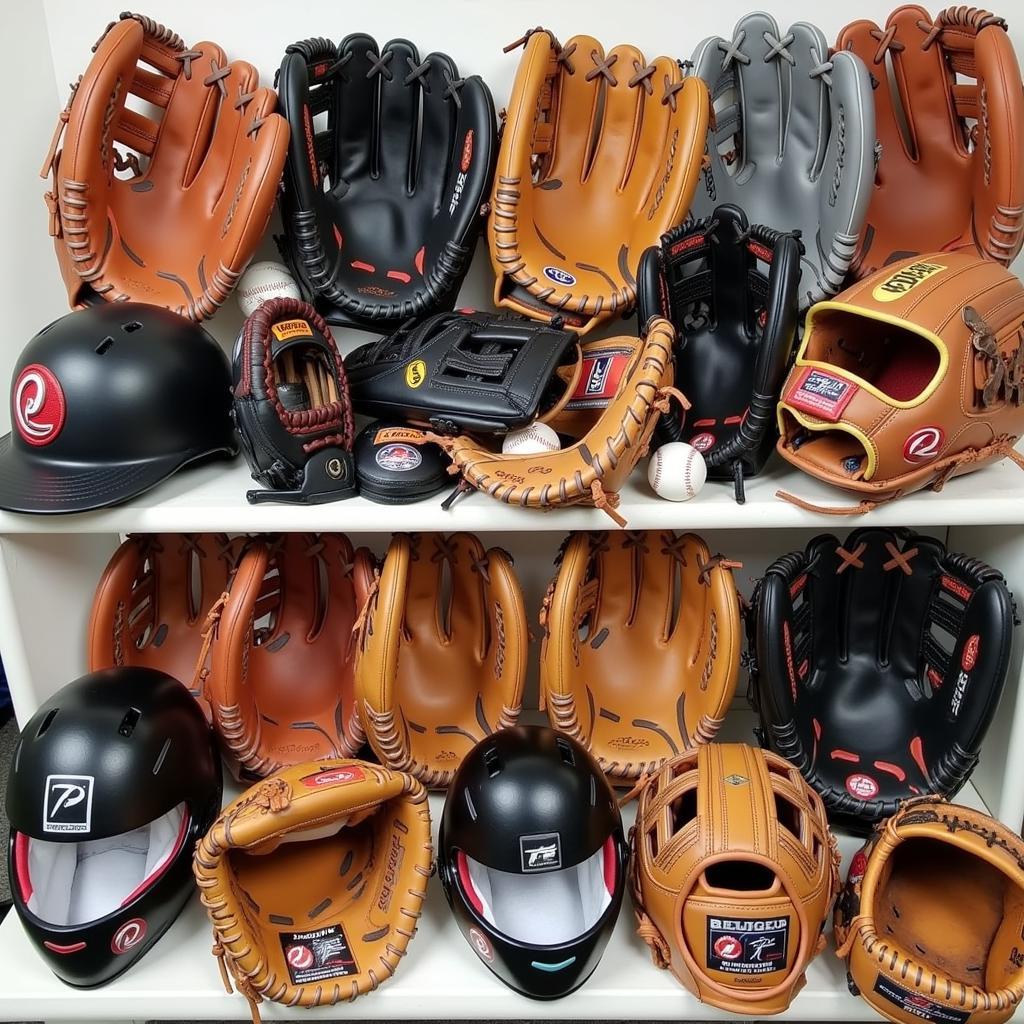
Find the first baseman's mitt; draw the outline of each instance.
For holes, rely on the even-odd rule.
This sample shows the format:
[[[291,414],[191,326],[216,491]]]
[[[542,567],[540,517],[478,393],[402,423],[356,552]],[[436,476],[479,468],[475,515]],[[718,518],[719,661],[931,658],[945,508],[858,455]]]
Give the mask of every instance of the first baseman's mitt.
[[[939,491],[949,479],[1008,456],[1024,468],[1024,458],[1013,446],[1024,430],[1024,285],[1011,272],[973,252],[936,254],[891,265],[850,288],[835,299],[817,304],[807,316],[803,341],[782,392],[778,410],[781,435],[777,450],[791,463],[814,476],[860,495],[863,500],[850,509],[828,509],[845,513],[867,512],[881,503],[926,487]],[[807,503],[780,492],[781,496],[807,508]]]
[[[733,480],[737,501],[744,501],[744,479],[761,471],[777,440],[776,404],[797,334],[801,244],[797,236],[748,223],[742,209],[720,205],[710,217],[675,228],[662,237],[661,244],[645,251],[638,276],[638,311],[641,324],[652,316],[663,316],[677,327],[675,373],[677,385],[685,390],[692,407],[684,418],[670,412],[662,417],[655,440],[686,441],[703,454],[709,478]]]
[[[1024,931],[1024,843],[1010,829],[981,812],[931,797],[909,802],[879,827],[860,852],[854,855],[845,888],[836,908],[834,927],[838,956],[846,961],[850,986],[879,1014],[895,1024],[918,1024],[922,1021],[964,1024],[1001,1024],[1012,1016],[1024,994],[1024,959],[1021,955],[1021,936]]]
[[[253,538],[247,545],[221,599],[211,608],[204,630],[210,648],[209,669],[201,669],[198,682],[212,709],[214,725],[231,768],[242,778],[262,777],[287,765],[325,757],[352,756],[365,742],[353,692],[354,624],[372,578],[372,557],[366,549],[355,551],[344,534],[287,534]]]
[[[492,264],[496,275],[495,302],[540,320],[560,315],[568,326],[585,332],[601,322],[631,312],[636,300],[636,272],[642,252],[685,216],[696,188],[710,115],[708,91],[698,79],[684,79],[677,61],[661,55],[649,63],[635,46],[619,45],[606,54],[598,40],[577,35],[562,46],[551,32],[538,27],[505,50],[525,44],[507,112],[495,180],[488,234]]]
[[[160,534],[129,536],[116,550],[100,579],[93,600],[88,632],[88,666],[90,671],[119,666],[142,666],[162,670],[190,687],[204,646],[203,632],[206,615],[225,590],[240,546],[222,534]],[[193,696],[202,697],[198,690],[193,690]]]
[[[758,12],[743,17],[736,26],[731,41],[714,36],[701,42],[693,55],[694,72],[708,84],[715,107],[715,126],[708,139],[707,154],[709,165],[693,200],[693,217],[710,216],[718,205],[726,203],[741,207],[750,221],[781,231],[801,231],[804,250],[799,291],[801,309],[840,290],[854,255],[870,199],[875,149],[874,111],[868,73],[862,61],[852,53],[838,52],[830,57],[828,44],[819,28],[799,21],[783,34],[772,15]]]
[[[770,566],[755,590],[750,620],[751,700],[760,712],[763,741],[794,764],[823,798],[831,818],[861,828],[895,812],[901,801],[918,794],[954,795],[977,764],[981,742],[998,705],[1008,667],[1014,620],[1014,604],[1000,573],[965,555],[948,553],[942,543],[930,537],[897,534],[884,528],[853,531],[843,545],[831,534],[814,538],[804,551],[785,555]]]
[[[282,197],[284,236],[280,245],[305,293],[330,323],[347,323],[382,332],[439,310],[452,308],[482,226],[481,208],[490,187],[496,148],[495,112],[489,89],[477,75],[462,78],[449,55],[434,52],[422,58],[411,42],[398,38],[379,48],[374,38],[356,33],[337,44],[319,37],[289,45],[277,79],[281,108],[292,129]]]
[[[738,676],[742,634],[739,599],[731,571],[735,565],[710,552],[703,539],[693,534],[617,531],[609,533],[575,533],[568,538],[560,554],[557,572],[544,599],[540,620],[544,635],[541,657],[540,694],[552,725],[582,743],[612,778],[635,779],[687,748],[713,739],[734,696]]]
[[[430,787],[446,788],[466,753],[481,739],[498,729],[514,725],[520,713],[529,633],[522,594],[508,554],[497,547],[488,550],[471,533],[394,535],[362,617],[356,661],[356,690],[362,723],[371,746],[384,765],[411,773]]]
[[[638,932],[650,946],[655,966],[669,969],[697,999],[733,1013],[761,1015],[782,1013],[804,985],[807,966],[825,945],[824,929],[839,887],[839,857],[820,799],[783,758],[745,745],[710,743],[667,762],[641,792],[632,839],[631,879]]]
[[[426,790],[410,776],[356,760],[330,758],[290,767],[255,785],[226,808],[196,848],[193,872],[214,930],[214,948],[226,988],[231,992],[229,976],[249,1002],[254,1022],[259,1022],[258,1004],[265,998],[289,1006],[313,1007],[351,1000],[378,987],[393,974],[415,933],[433,862]]]
[[[274,202],[288,144],[288,125],[275,111],[275,92],[259,86],[258,70],[244,61],[229,61],[216,43],[202,42],[191,48],[175,33],[146,16],[124,13],[104,31],[85,74],[76,83],[58,122],[41,174],[53,173],[53,190],[45,194],[58,261],[72,307],[107,300],[135,300],[165,306],[196,321],[212,316],[227,297],[253,255],[267,225]],[[141,111],[156,109],[158,120]]]
[[[966,247],[1007,265],[1021,249],[1024,233],[1024,84],[1005,21],[980,8],[957,6],[941,11],[933,21],[924,8],[910,3],[891,12],[883,30],[870,20],[856,20],[840,32],[835,49],[856,53],[869,68],[881,156],[862,237],[852,270],[860,278],[894,261],[922,253]]]

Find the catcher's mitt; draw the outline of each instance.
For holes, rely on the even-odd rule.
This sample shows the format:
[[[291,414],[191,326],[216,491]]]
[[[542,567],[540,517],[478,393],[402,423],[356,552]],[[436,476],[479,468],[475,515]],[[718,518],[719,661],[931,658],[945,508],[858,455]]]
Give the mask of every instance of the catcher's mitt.
[[[525,44],[508,109],[498,160],[488,231],[491,260],[496,275],[495,302],[540,320],[560,315],[567,325],[584,332],[616,315],[629,315],[636,301],[636,272],[642,252],[685,216],[696,187],[710,115],[708,91],[700,81],[683,78],[678,62],[662,55],[649,63],[635,47],[621,44],[606,54],[598,41],[588,36],[575,36],[562,47],[550,31],[537,28],[505,50]]]
[[[60,116],[41,175],[53,174],[53,190],[45,194],[58,261],[72,307],[107,300],[135,300],[165,306],[196,321],[212,316],[227,297],[253,255],[268,222],[286,155],[289,126],[275,111],[275,92],[259,86],[258,70],[244,61],[229,61],[216,43],[202,42],[189,49],[177,34],[145,16],[125,13],[107,28]],[[128,99],[158,110],[156,121]]]
[[[669,969],[698,1000],[735,1013],[756,1015],[782,1013],[804,985],[807,965],[825,946],[824,928],[839,887],[839,857],[820,799],[783,758],[745,745],[712,743],[687,752],[666,763],[641,792],[632,841],[631,879],[638,931],[650,947],[655,966]]]
[[[284,236],[279,243],[305,294],[331,323],[346,323],[381,332],[453,305],[482,227],[481,207],[491,183],[496,147],[495,112],[490,92],[479,76],[461,77],[449,55],[434,52],[422,59],[413,43],[398,38],[381,47],[368,35],[350,35],[338,45],[319,37],[289,45],[277,79],[281,108],[292,128],[282,199]]]
[[[88,667],[91,672],[107,667],[141,666],[162,670],[190,687],[204,646],[203,631],[206,615],[227,587],[228,578],[238,555],[239,543],[222,534],[158,534],[129,536],[116,550],[100,579],[93,600],[88,633]],[[203,698],[198,689],[192,689],[194,697]]]
[[[785,555],[770,566],[755,590],[750,620],[751,700],[760,712],[763,741],[794,764],[823,798],[831,818],[861,828],[895,812],[902,800],[921,794],[953,795],[966,781],[977,762],[981,743],[998,704],[1008,667],[1014,620],[1014,605],[1001,574],[967,555],[948,553],[939,540],[880,529],[854,530],[843,545],[831,534],[814,538],[804,551]]]
[[[817,27],[799,21],[783,34],[771,14],[752,13],[738,21],[731,41],[714,36],[701,42],[694,54],[695,73],[708,83],[715,106],[715,126],[707,141],[708,168],[694,198],[692,214],[699,218],[710,215],[719,204],[728,203],[743,208],[749,220],[781,231],[801,231],[804,250],[799,290],[801,310],[841,289],[854,254],[867,211],[874,168],[875,134],[869,75],[862,61],[852,53],[838,52],[830,57],[826,39]]]
[[[253,478],[271,489],[246,492],[250,503],[272,500],[293,503],[319,503],[354,496],[356,485],[352,453],[354,424],[344,363],[327,323],[307,303],[289,298],[276,298],[265,302],[246,320],[235,344],[233,359],[233,415]]]
[[[460,488],[481,490],[506,504],[545,509],[576,504],[593,505],[603,510],[621,526],[626,522],[616,511],[618,490],[647,451],[654,428],[673,394],[688,408],[688,404],[672,386],[672,349],[675,333],[669,321],[654,318],[639,337],[620,337],[582,343],[583,367],[579,380],[566,405],[547,422],[563,439],[563,449],[527,455],[504,454],[490,450],[473,437],[435,438],[453,460],[452,472],[462,473]]]
[[[481,739],[498,729],[515,725],[520,712],[529,632],[522,595],[509,555],[497,547],[486,551],[475,535],[460,533],[446,537],[440,534],[395,534],[362,617],[356,663],[356,688],[361,718],[371,746],[384,765],[411,773],[430,787],[446,788],[466,753]]]
[[[869,20],[858,20],[841,30],[835,49],[856,53],[868,67],[874,92],[875,124],[882,150],[860,246],[851,269],[859,278],[910,255],[964,247],[975,248],[988,258],[1007,265],[1018,254],[1024,237],[1024,87],[1021,72],[1004,20],[976,7],[958,6],[941,11],[934,22],[923,7],[907,4],[891,13],[883,30]]]
[[[1024,468],[1024,457],[1012,448],[1024,429],[1024,284],[1006,269],[975,254],[958,251],[894,264],[850,288],[835,300],[817,304],[807,316],[803,341],[784,387],[778,409],[781,436],[777,448],[784,458],[812,475],[863,496],[854,508],[827,510],[848,513],[866,512],[883,502],[926,487],[939,491],[947,480],[1008,456]],[[783,498],[813,509],[808,504],[781,492]]]
[[[560,552],[558,570],[545,595],[540,619],[544,634],[541,657],[540,694],[552,725],[582,743],[611,778],[633,779],[658,768],[667,759],[692,746],[713,740],[736,691],[742,638],[739,599],[731,570],[736,565],[712,554],[703,540],[694,534],[619,532],[570,535]]]
[[[924,798],[906,803],[896,815],[885,821],[852,860],[846,885],[837,905],[834,926],[838,956],[846,961],[850,986],[880,1015],[897,1024],[1001,1024],[1012,1016],[1024,993],[1024,959],[1021,955],[1021,935],[1024,930],[1024,843],[1011,830],[981,812],[933,798]]]
[[[289,764],[355,754],[365,742],[353,692],[354,625],[372,577],[372,557],[366,549],[355,550],[345,535],[288,533],[273,537],[256,537],[247,544],[223,596],[211,610],[204,628],[210,649],[209,668],[199,671],[199,686],[211,705],[214,725],[231,768],[240,778],[259,778]]]
[[[748,224],[742,209],[722,205],[708,218],[681,226],[663,235],[660,246],[648,249],[642,258],[638,280],[638,311],[641,324],[657,314],[677,326],[676,384],[685,390],[692,406],[686,418],[666,414],[659,423],[658,439],[687,442],[702,453],[711,479],[733,479],[737,501],[744,501],[744,477],[756,476],[773,450],[776,437],[776,404],[795,341],[798,321],[798,290],[802,245],[796,236]]]
[[[330,758],[289,767],[258,783],[224,809],[195,851],[194,870],[202,901],[213,925],[215,955],[219,958],[223,980],[230,992],[229,974],[249,1002],[254,1022],[260,1021],[257,1004],[265,998],[289,1006],[321,1006],[349,1000],[378,987],[394,973],[415,933],[433,862],[426,790],[410,776],[356,760]]]

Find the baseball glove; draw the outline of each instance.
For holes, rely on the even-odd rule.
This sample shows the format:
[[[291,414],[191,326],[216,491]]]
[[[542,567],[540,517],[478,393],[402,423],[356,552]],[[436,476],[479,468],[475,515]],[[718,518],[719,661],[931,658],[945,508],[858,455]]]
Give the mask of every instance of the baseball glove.
[[[817,27],[800,21],[783,34],[771,14],[752,13],[738,21],[731,41],[714,36],[701,42],[693,56],[695,71],[708,85],[715,105],[715,126],[708,140],[704,187],[697,189],[691,214],[696,218],[709,217],[720,203],[732,204],[744,210],[750,222],[785,231],[800,230],[804,247],[799,293],[801,310],[841,289],[854,255],[867,211],[875,156],[875,129],[869,77],[863,62],[852,53],[838,52],[830,57],[826,39]]]
[[[659,439],[687,442],[703,454],[710,479],[733,479],[737,501],[744,501],[744,478],[758,474],[772,451],[777,438],[775,409],[797,333],[801,243],[796,236],[748,224],[742,209],[720,205],[712,216],[671,230],[642,257],[638,279],[638,311],[641,324],[652,316],[663,316],[675,325],[677,332],[675,371],[677,385],[685,390],[692,406],[687,417],[664,414],[658,428]]]
[[[841,31],[835,48],[858,54],[870,71],[881,156],[860,245],[851,270],[860,278],[891,262],[922,253],[966,247],[1007,266],[1017,254],[1024,238],[1024,87],[1021,72],[1004,20],[976,7],[958,6],[941,11],[934,22],[923,7],[907,4],[891,13],[883,30],[869,20],[857,20]]]
[[[529,633],[522,594],[508,554],[496,547],[486,551],[475,535],[460,533],[446,537],[440,534],[394,535],[361,620],[355,675],[360,714],[370,745],[383,763],[396,770],[408,771],[431,788],[446,788],[466,753],[480,740],[498,729],[515,725],[520,712]]]
[[[837,905],[834,926],[838,956],[846,961],[851,991],[858,993],[878,1014],[897,1024],[919,1024],[923,1021],[965,1024],[1001,1024],[1012,1016],[1024,993],[1024,970],[1020,950],[1024,919],[1024,845],[1018,835],[983,813],[932,797],[911,801],[880,826],[852,861],[845,889]]]
[[[141,666],[162,670],[190,687],[204,646],[203,629],[207,613],[224,591],[239,551],[239,543],[222,534],[159,534],[130,536],[114,552],[95,590],[88,629],[88,671],[124,666]],[[192,695],[203,698],[197,688]]]
[[[452,472],[462,473],[461,490],[477,489],[509,505],[545,509],[576,504],[592,505],[602,509],[621,527],[626,522],[615,510],[619,500],[617,492],[648,449],[654,428],[673,395],[688,409],[688,403],[672,385],[672,349],[675,333],[669,321],[654,318],[638,337],[620,337],[582,343],[583,369],[566,405],[547,422],[562,437],[564,448],[530,455],[504,454],[491,450],[474,437],[463,435],[453,438],[434,437],[453,461]]]
[[[214,947],[226,989],[231,992],[230,979],[249,1002],[253,1020],[259,1022],[258,1004],[265,998],[288,1006],[314,1007],[351,1000],[391,978],[415,933],[432,866],[430,820],[425,789],[410,776],[356,760],[330,758],[287,768],[255,785],[227,807],[196,848],[194,870],[202,901],[213,925]]]
[[[557,573],[549,586],[542,605],[541,702],[553,727],[583,743],[611,778],[633,779],[657,769],[666,759],[715,737],[736,690],[742,640],[740,604],[731,569],[738,565],[712,554],[702,538],[692,534],[617,531],[610,533],[573,533],[560,551]]]
[[[683,986],[703,1002],[740,1015],[763,1015],[783,1012],[804,985],[807,966],[825,947],[824,929],[839,887],[839,857],[820,799],[782,757],[744,745],[710,743],[684,753],[666,763],[641,792],[632,841],[631,879],[638,931],[650,947],[655,966],[670,969]]]
[[[276,82],[282,110],[292,129],[282,197],[283,238],[279,244],[306,296],[331,323],[347,323],[382,333],[408,320],[452,308],[482,226],[481,208],[491,184],[496,146],[496,118],[490,91],[478,76],[462,78],[449,55],[434,52],[422,59],[413,43],[398,38],[381,47],[368,35],[350,35],[337,46],[325,38],[308,39],[288,47]]]
[[[1024,457],[1012,447],[1024,430],[1024,284],[1006,269],[973,253],[957,252],[895,263],[852,287],[835,300],[816,305],[807,316],[804,337],[782,393],[778,411],[781,435],[777,448],[785,459],[812,475],[862,496],[860,503],[849,509],[825,509],[850,514],[868,511],[882,503],[927,486],[938,491],[951,478],[1007,456],[1024,468]],[[821,510],[780,491],[781,496],[801,506]]]
[[[253,255],[267,225],[287,152],[288,125],[275,111],[276,97],[272,89],[260,88],[257,69],[243,61],[229,61],[216,43],[202,42],[189,49],[177,34],[147,17],[126,12],[105,31],[84,74],[75,85],[60,117],[40,176],[53,175],[53,188],[45,195],[59,264],[72,308],[105,300],[134,300],[165,306],[196,321],[211,317],[228,296]],[[157,119],[139,111],[156,109]]]
[[[588,36],[575,36],[562,46],[550,31],[537,28],[505,50],[525,45],[508,108],[498,160],[488,231],[491,260],[496,276],[495,303],[544,321],[557,314],[581,334],[616,315],[628,315],[636,304],[636,271],[643,251],[685,216],[696,188],[710,115],[710,100],[702,82],[683,78],[678,62],[662,55],[649,63],[635,47],[621,44],[606,54],[598,41]]]
[[[895,812],[901,801],[920,794],[954,795],[977,764],[981,743],[997,707],[1007,673],[1014,623],[1014,604],[1000,573],[967,555],[949,553],[938,539],[866,528],[852,532],[843,545],[832,535],[817,536],[804,551],[787,554],[773,563],[755,589],[750,619],[751,701],[760,712],[762,741],[795,765],[822,796],[831,819],[860,829]]]
[[[365,742],[353,692],[354,624],[372,578],[372,557],[366,549],[355,550],[345,535],[288,533],[273,537],[256,537],[248,543],[221,599],[212,607],[204,628],[210,648],[209,668],[200,672],[199,685],[211,705],[214,725],[231,768],[240,778],[261,778],[289,764],[355,754]]]
[[[246,496],[251,503],[269,500],[304,503],[318,503],[353,496],[356,485],[352,454],[354,423],[344,363],[327,323],[307,303],[289,298],[275,298],[265,302],[246,320],[236,342],[233,357],[233,415],[252,476],[271,490],[250,490]]]

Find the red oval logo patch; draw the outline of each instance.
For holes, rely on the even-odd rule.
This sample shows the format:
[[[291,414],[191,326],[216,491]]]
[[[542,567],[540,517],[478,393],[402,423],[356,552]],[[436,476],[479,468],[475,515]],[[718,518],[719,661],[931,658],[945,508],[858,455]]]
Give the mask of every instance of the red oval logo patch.
[[[861,799],[868,799],[872,798],[878,794],[880,788],[877,782],[869,776],[862,773],[856,773],[849,776],[846,781],[846,788],[849,793],[856,798]]]
[[[465,174],[468,170],[472,161],[474,132],[471,128],[467,133],[464,140],[460,169]]]
[[[66,404],[62,389],[55,375],[47,368],[39,364],[31,364],[22,370],[15,383],[13,400],[15,424],[20,435],[25,442],[34,446],[47,446],[58,437],[64,425],[66,414]]]
[[[713,948],[714,954],[723,959],[732,960],[737,959],[742,953],[742,945],[738,939],[730,935],[722,935],[714,943]]]
[[[716,444],[716,439],[713,433],[709,432],[703,432],[696,435],[691,439],[690,443],[693,448],[700,452],[704,452],[712,448]]]
[[[862,848],[854,856],[851,861],[848,877],[848,882],[854,884],[861,881],[866,871],[867,863],[867,858]]]
[[[903,451],[903,456],[906,461],[911,464],[928,462],[937,457],[944,442],[944,432],[938,426],[926,426],[912,433],[906,440]]]
[[[974,668],[978,657],[980,646],[980,634],[974,634],[969,637],[964,647],[961,664],[964,671],[969,672]]]
[[[141,918],[135,918],[122,925],[115,933],[111,942],[111,949],[114,954],[123,954],[128,952],[136,946],[145,938],[147,931],[146,922]]]
[[[302,777],[301,782],[308,788],[320,788],[328,786],[351,783],[365,780],[365,773],[361,767],[354,765],[321,772]]]

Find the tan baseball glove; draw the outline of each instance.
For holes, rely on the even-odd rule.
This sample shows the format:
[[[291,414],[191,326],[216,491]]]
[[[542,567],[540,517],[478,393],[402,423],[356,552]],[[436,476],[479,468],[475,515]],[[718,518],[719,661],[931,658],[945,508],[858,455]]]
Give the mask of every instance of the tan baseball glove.
[[[1021,954],[1024,925],[1024,845],[1019,836],[986,814],[930,796],[906,802],[895,815],[883,822],[852,861],[845,888],[837,906],[834,925],[838,956],[846,961],[851,986],[879,1015],[899,1024],[917,1024],[924,1021],[964,1024],[1001,1024],[1013,1015],[1024,994],[1024,959]]]
[[[568,538],[560,554],[557,572],[544,599],[540,621],[544,631],[539,690],[552,726],[584,744],[612,778],[636,779],[693,745],[713,740],[736,691],[742,638],[741,606],[731,570],[736,565],[712,554],[703,540],[694,534],[618,531],[610,533],[575,533]]]
[[[744,745],[711,743],[667,762],[642,790],[632,840],[631,877],[638,932],[649,943],[655,965],[669,969],[697,999],[735,1014],[758,1015],[782,1013],[804,985],[807,966],[825,947],[824,928],[839,887],[839,855],[819,798],[804,782],[798,770],[777,755]]]
[[[583,333],[612,317],[628,314],[636,302],[636,274],[642,252],[685,217],[694,193],[703,158],[711,108],[707,87],[699,78],[684,78],[678,61],[661,55],[649,63],[636,47],[619,45],[606,54],[598,40],[580,34],[562,46],[550,31],[537,28],[506,49],[525,46],[508,106],[495,178],[487,237],[496,278],[495,303],[540,320],[561,314],[567,325]]]
[[[528,633],[523,597],[508,554],[497,547],[486,550],[474,535],[459,532],[447,537],[441,534],[398,534],[393,537],[361,623],[355,673],[360,716],[371,746],[384,765],[413,774],[429,787],[447,787],[463,757],[486,735],[516,723],[521,708]]]
[[[409,776],[356,760],[330,758],[285,769],[258,783],[225,808],[196,849],[193,872],[213,927],[214,947],[226,989],[231,992],[230,978],[249,1002],[254,1022],[259,1022],[258,1004],[265,998],[289,1006],[313,1007],[351,1000],[378,987],[394,973],[416,930],[432,866],[430,820],[425,788]]]

